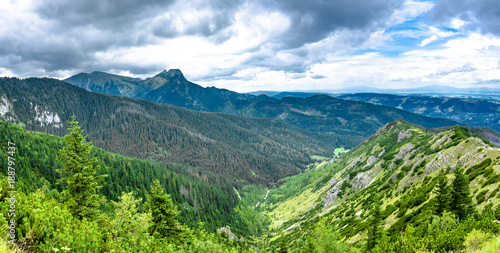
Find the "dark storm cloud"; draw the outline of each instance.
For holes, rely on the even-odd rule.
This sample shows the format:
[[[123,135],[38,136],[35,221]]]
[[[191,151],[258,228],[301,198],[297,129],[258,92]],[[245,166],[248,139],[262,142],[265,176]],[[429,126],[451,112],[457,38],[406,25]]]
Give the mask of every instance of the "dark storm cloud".
[[[190,24],[182,31],[179,32],[174,21],[177,15],[174,14],[167,17],[158,18],[152,25],[153,34],[159,37],[171,38],[182,35],[197,35],[207,37],[212,37],[219,41],[221,37],[229,40],[229,37],[218,33],[232,24],[234,15],[243,2],[242,0],[235,0],[231,1],[223,0],[218,1],[208,1],[204,3],[200,3],[193,8],[192,12],[203,10],[208,10],[211,15],[199,17],[199,21],[194,24]]]
[[[363,30],[377,27],[384,24],[396,8],[400,7],[404,1],[398,0],[373,0],[369,1],[363,0],[339,0],[335,1],[313,0],[309,1],[297,0],[264,0],[263,4],[276,8],[283,12],[291,18],[292,24],[292,28],[283,39],[290,48],[299,47],[305,44],[318,41],[327,37],[333,32],[342,29]]]
[[[491,33],[495,35],[500,35],[500,2],[497,0],[438,0],[433,8],[429,13],[429,17],[433,20],[447,22],[454,18],[458,18],[467,22],[468,22],[467,27],[471,29],[479,28],[484,33]]]
[[[138,21],[156,14],[167,9],[174,1],[172,0],[167,1],[163,0],[90,0],[80,1],[58,0],[49,0],[42,3],[36,10],[40,17],[49,20],[58,20],[62,26],[67,27],[90,26],[90,25],[102,30],[121,31],[131,28]]]
[[[117,62],[98,62],[96,54],[105,54],[115,49],[134,47],[144,47],[157,44],[163,39],[185,35],[202,36],[217,44],[226,41],[235,36],[234,32],[224,29],[234,24],[236,12],[250,5],[259,6],[251,10],[257,15],[261,11],[279,12],[287,17],[291,21],[290,28],[282,34],[269,41],[274,44],[271,51],[260,54],[256,53],[258,48],[248,49],[254,56],[238,68],[259,66],[271,69],[298,72],[305,71],[310,63],[314,62],[317,58],[327,52],[310,52],[302,47],[308,43],[318,42],[339,31],[346,32],[345,41],[336,40],[344,44],[360,44],[368,38],[371,31],[384,25],[395,9],[401,6],[402,0],[338,0],[334,1],[314,0],[307,1],[291,0],[263,0],[251,1],[239,0],[235,1],[229,0],[185,2],[170,0],[93,0],[80,1],[60,0],[44,0],[36,3],[34,13],[42,22],[34,20],[14,31],[0,37],[0,62],[2,66],[21,76],[32,75],[50,75],[58,71],[89,72],[94,70],[107,71],[129,71],[134,74],[145,74],[163,69],[153,64],[144,63],[139,66],[132,66]],[[174,19],[179,17],[179,9],[208,14],[200,17],[193,23],[187,22],[182,29],[177,29]],[[296,56],[296,60],[289,62],[275,59],[276,52],[284,50]]]

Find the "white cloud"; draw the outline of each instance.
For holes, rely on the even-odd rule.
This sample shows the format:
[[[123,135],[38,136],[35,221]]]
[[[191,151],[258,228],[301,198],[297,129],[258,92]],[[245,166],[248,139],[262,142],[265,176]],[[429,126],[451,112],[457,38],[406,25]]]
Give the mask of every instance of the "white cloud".
[[[449,26],[454,29],[459,29],[468,23],[469,22],[466,22],[460,19],[456,18],[455,18],[451,20]]]
[[[434,3],[430,2],[422,2],[409,0],[404,3],[401,9],[398,9],[394,11],[389,20],[389,24],[390,26],[402,23],[406,21],[411,20],[417,17],[430,10],[434,5]]]
[[[435,34],[432,35],[432,36],[423,40],[420,44],[421,47],[428,45],[428,44],[433,42],[439,39],[439,37]]]
[[[491,35],[485,35],[474,33],[466,37],[455,38],[451,39],[438,48],[430,50],[419,49],[406,52],[399,57],[386,57],[376,52],[372,52],[356,55],[342,53],[330,55],[327,60],[311,65],[310,69],[303,76],[294,76],[278,71],[273,71],[265,68],[249,69],[238,72],[237,76],[245,80],[235,80],[215,81],[211,85],[217,84],[223,87],[235,89],[242,91],[249,91],[266,89],[275,90],[323,90],[334,89],[352,86],[369,86],[387,88],[409,88],[419,86],[442,84],[458,87],[467,87],[500,79],[499,59],[500,55],[500,39]],[[326,77],[321,79],[314,79],[313,75],[320,75]]]
[[[431,27],[428,27],[426,34],[432,34],[431,36],[425,39],[420,43],[420,47],[423,47],[431,43],[440,39],[447,38],[456,35],[456,33],[454,32],[448,31],[444,31],[436,27],[430,26]]]

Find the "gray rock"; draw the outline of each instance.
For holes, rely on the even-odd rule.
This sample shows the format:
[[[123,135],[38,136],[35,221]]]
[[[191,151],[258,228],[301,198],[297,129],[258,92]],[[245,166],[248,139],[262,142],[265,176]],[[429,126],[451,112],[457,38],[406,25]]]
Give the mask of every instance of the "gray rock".
[[[367,160],[367,166],[369,166],[375,162],[376,162],[378,158],[374,156],[370,156]]]
[[[397,143],[398,143],[403,140],[408,138],[411,137],[411,132],[410,134],[411,130],[409,128],[408,130],[399,132],[398,137]]]
[[[415,146],[414,144],[410,143],[403,147],[402,147],[398,153],[395,158],[396,160],[405,158],[413,149]]]
[[[364,172],[359,174],[351,181],[352,188],[350,189],[355,190],[360,190],[364,188],[371,182],[372,178],[372,177],[369,176],[367,172]]]
[[[217,233],[225,233],[228,238],[228,239],[232,240],[239,241],[239,239],[235,234],[231,232],[230,228],[227,224],[226,226],[221,228],[217,230]]]

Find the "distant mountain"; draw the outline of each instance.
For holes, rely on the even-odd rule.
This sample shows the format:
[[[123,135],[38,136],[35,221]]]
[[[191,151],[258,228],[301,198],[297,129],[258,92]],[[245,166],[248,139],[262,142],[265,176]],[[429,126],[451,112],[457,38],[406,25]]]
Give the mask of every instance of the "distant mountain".
[[[432,119],[420,116],[397,109],[344,100],[324,95],[301,93],[287,93],[275,94],[282,99],[270,97],[264,94],[257,95],[247,94],[242,94],[224,89],[220,89],[213,87],[204,88],[187,80],[179,69],[171,69],[160,73],[153,77],[140,82],[130,96],[160,103],[170,104],[201,111],[219,112],[248,117],[261,117],[282,121],[294,126],[316,134],[319,139],[328,139],[336,146],[353,147],[372,134],[380,127],[387,123],[398,119],[402,119],[412,123],[421,124],[427,127],[434,127],[456,125],[457,123],[449,120],[439,119]],[[93,87],[87,83],[74,82],[74,78],[66,79],[81,87]]]
[[[109,74],[104,72],[100,72],[96,71],[89,74],[85,73],[81,73],[64,80],[70,83],[76,84],[81,87],[91,91],[113,95],[122,96],[133,96],[135,90],[138,86],[141,80],[137,78],[133,78],[122,76]]]
[[[258,95],[264,94],[271,97],[280,98],[286,93],[286,96],[303,97],[303,94],[328,94],[334,96],[356,93],[379,93],[384,94],[407,95],[412,94],[417,95],[417,94],[430,96],[435,95],[448,96],[479,97],[488,97],[497,99],[500,99],[500,89],[496,88],[483,87],[465,88],[457,88],[449,86],[439,85],[432,85],[428,86],[424,86],[416,88],[394,89],[387,89],[365,86],[357,86],[328,90],[315,90],[293,91],[258,91],[250,92],[247,94]]]
[[[357,93],[355,94],[349,94],[338,96],[338,98],[367,102],[373,104],[389,106],[429,117],[436,117],[447,118],[469,126],[482,127],[490,127],[500,132],[500,101],[489,99],[450,97],[436,97],[409,95],[404,96],[400,95],[383,94],[375,93]]]
[[[274,98],[281,99],[285,97],[294,97],[305,98],[310,97],[316,95],[329,95],[325,93],[319,93],[301,92],[281,92],[273,96]]]
[[[91,91],[113,95],[134,97],[161,103],[179,106],[195,110],[216,112],[232,101],[243,99],[254,99],[258,100],[258,97],[246,94],[242,94],[224,89],[220,89],[213,87],[204,88],[187,80],[179,69],[165,70],[153,77],[143,80],[109,74],[101,72],[94,72],[90,74],[81,73],[64,80],[68,82]]]

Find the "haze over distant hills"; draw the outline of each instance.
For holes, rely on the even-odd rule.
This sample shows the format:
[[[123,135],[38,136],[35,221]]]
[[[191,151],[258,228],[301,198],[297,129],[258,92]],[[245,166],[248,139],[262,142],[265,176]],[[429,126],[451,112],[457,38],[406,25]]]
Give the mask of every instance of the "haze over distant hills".
[[[486,97],[500,99],[500,89],[496,88],[485,87],[463,88],[458,88],[442,85],[433,85],[429,86],[424,86],[415,88],[401,89],[387,89],[365,86],[357,86],[339,89],[323,90],[286,91],[258,91],[250,92],[247,94],[258,95],[264,94],[276,98],[281,98],[285,96],[294,96],[298,97],[311,96],[315,94],[330,94],[335,96],[339,95],[355,93],[376,93],[400,95],[417,94],[429,96],[435,95],[446,96],[463,96]]]

